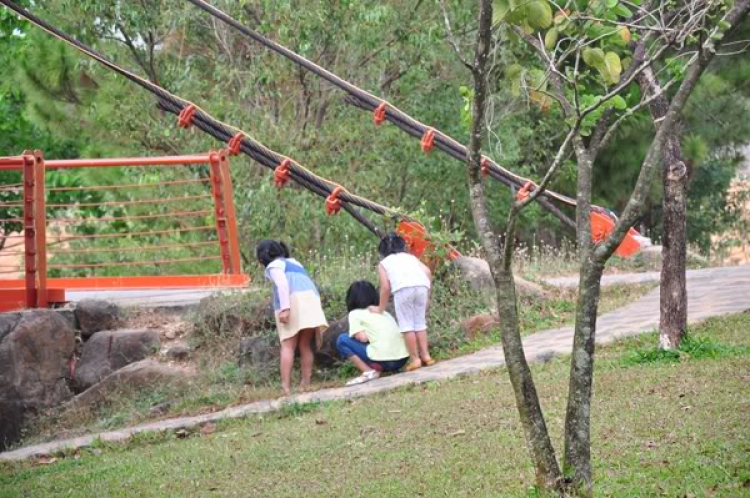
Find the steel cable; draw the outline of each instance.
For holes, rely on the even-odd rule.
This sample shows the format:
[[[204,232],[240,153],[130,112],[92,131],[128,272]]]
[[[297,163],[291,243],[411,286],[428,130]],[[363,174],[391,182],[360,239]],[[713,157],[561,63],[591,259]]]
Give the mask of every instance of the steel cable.
[[[117,65],[92,48],[73,38],[10,0],[0,0],[1,3],[53,36],[69,44],[113,71],[121,75],[155,95],[161,109],[177,115],[190,106],[195,106],[193,124],[199,129],[224,142],[228,142],[238,133],[242,133],[244,137],[241,141],[241,152],[266,167],[275,169],[284,157],[250,138],[248,134],[232,126],[217,120],[194,104],[171,93],[159,86]],[[338,197],[341,201],[341,207],[374,233],[379,235],[380,231],[373,223],[346,203],[352,204],[381,215],[409,219],[392,209],[351,193],[343,188]],[[316,175],[296,162],[291,160],[290,169],[291,179],[303,187],[327,198],[340,185]]]
[[[348,94],[345,101],[351,105],[367,111],[374,111],[380,104],[385,104],[385,119],[415,138],[421,138],[430,127],[408,115],[392,104],[356,86],[278,43],[271,40],[247,27],[221,10],[202,0],[187,0],[191,3],[247,36],[298,65],[312,72]],[[439,130],[435,130],[435,144],[441,150],[462,161],[466,161],[468,150],[464,145]],[[482,156],[487,162],[488,169],[496,173],[493,177],[509,185],[522,186],[531,181],[504,168],[487,156]],[[575,207],[577,202],[569,197],[547,189],[538,199],[544,196]],[[567,224],[575,226],[568,216],[557,210],[554,214]]]

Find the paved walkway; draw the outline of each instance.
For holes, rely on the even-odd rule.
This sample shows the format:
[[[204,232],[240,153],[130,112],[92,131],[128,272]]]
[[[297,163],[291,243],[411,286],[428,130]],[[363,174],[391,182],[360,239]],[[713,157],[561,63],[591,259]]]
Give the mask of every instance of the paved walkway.
[[[413,372],[390,376],[354,388],[335,388],[293,396],[290,401],[300,403],[337,400],[366,396],[413,384],[444,380],[503,366],[504,360],[501,346],[494,346],[469,355],[441,362],[434,366]],[[691,271],[688,281],[689,305],[689,318],[691,323],[713,316],[740,312],[750,309],[750,266]],[[0,454],[0,460],[20,460],[46,455],[63,449],[89,446],[98,438],[104,441],[123,441],[140,432],[174,430],[199,426],[205,423],[271,412],[279,409],[285,401],[279,399],[252,403],[209,414],[158,421],[124,429],[31,446]],[[602,344],[652,330],[659,324],[659,290],[655,289],[640,299],[615,311],[598,318],[597,343]],[[570,354],[573,334],[572,326],[536,333],[524,339],[524,346],[529,362],[544,361],[558,355]]]
[[[220,294],[226,292],[230,293],[241,292],[254,292],[254,288],[243,289],[233,288],[191,289],[180,289],[144,290],[128,289],[118,290],[66,291],[66,299],[71,302],[77,302],[87,299],[101,299],[125,307],[145,306],[150,307],[167,307],[182,308],[197,305],[202,299],[212,295]]]
[[[656,271],[649,272],[626,274],[617,274],[605,275],[602,280],[602,286],[625,284],[638,284],[652,282],[658,282],[660,279],[660,272]],[[729,266],[725,268],[711,268],[695,270],[689,270],[687,273],[688,280],[710,279],[717,271],[731,270]],[[579,282],[578,276],[569,276],[544,279],[545,284],[560,287],[577,287]],[[743,267],[732,267],[741,271]]]

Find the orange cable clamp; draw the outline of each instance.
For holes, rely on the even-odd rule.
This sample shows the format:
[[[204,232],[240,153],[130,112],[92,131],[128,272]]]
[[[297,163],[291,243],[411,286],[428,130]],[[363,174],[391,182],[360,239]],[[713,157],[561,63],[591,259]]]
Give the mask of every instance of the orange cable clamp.
[[[421,140],[421,148],[423,152],[428,153],[431,151],[434,145],[435,133],[435,128],[428,128],[425,132]]]
[[[484,176],[488,176],[489,174],[489,159],[483,156],[480,162],[480,170],[482,175]]]
[[[179,127],[188,129],[192,125],[192,121],[194,116],[197,109],[194,104],[190,104],[181,111],[179,115],[178,121]]]
[[[532,181],[527,181],[523,186],[516,194],[516,200],[521,201],[526,200],[529,196],[530,193],[535,185]]]
[[[339,213],[341,208],[341,199],[338,197],[343,190],[343,187],[337,185],[326,200],[325,208],[328,215],[334,215]]]
[[[375,125],[379,125],[386,120],[386,102],[382,101],[374,111],[374,121]]]
[[[286,158],[281,161],[278,167],[274,171],[274,180],[276,187],[280,189],[283,188],[290,178],[290,174],[289,167],[291,163],[291,159]]]
[[[242,141],[245,136],[243,132],[239,132],[232,137],[228,143],[228,150],[230,155],[234,156],[239,155],[241,149]]]

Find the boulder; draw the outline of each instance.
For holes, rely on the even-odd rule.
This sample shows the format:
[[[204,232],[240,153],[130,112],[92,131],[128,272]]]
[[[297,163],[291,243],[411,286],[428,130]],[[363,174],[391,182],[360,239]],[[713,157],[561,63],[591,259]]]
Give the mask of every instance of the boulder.
[[[166,355],[169,359],[180,361],[186,360],[190,355],[192,351],[189,347],[185,346],[173,346],[167,350]]]
[[[323,366],[330,366],[340,360],[336,343],[339,336],[343,333],[349,331],[348,315],[343,316],[345,317],[331,323],[328,328],[321,333],[322,338],[320,346],[316,350],[316,364]]]
[[[25,418],[47,408],[61,403],[72,396],[68,383],[70,379],[70,364],[75,346],[75,332],[66,319],[53,310],[35,310],[25,312],[0,314],[0,451],[20,438],[20,431]]]
[[[494,293],[494,283],[490,271],[488,262],[480,258],[462,256],[453,262],[458,267],[466,281],[477,291]],[[517,291],[520,295],[537,297],[543,299],[549,299],[549,293],[540,285],[515,276],[515,282]]]
[[[152,359],[146,359],[126,366],[112,373],[85,391],[76,396],[65,405],[65,410],[72,410],[89,409],[105,401],[110,394],[125,389],[139,389],[167,382],[182,382],[190,379],[193,375],[189,370],[176,366],[158,362]]]
[[[494,328],[499,327],[499,321],[496,315],[488,313],[484,313],[462,320],[460,326],[465,336],[468,340],[472,340],[482,335],[484,335]]]
[[[75,379],[77,387],[81,390],[87,389],[112,373],[130,364],[144,359],[158,351],[160,346],[160,336],[158,332],[153,330],[139,329],[135,330],[119,330],[98,332],[85,343],[81,357],[76,368]]]
[[[87,339],[97,332],[107,330],[114,330],[121,326],[123,322],[120,309],[117,305],[101,300],[83,300],[76,305],[75,312],[75,318],[77,322],[83,338]]]
[[[193,334],[201,339],[232,338],[255,335],[260,330],[275,328],[275,319],[273,305],[269,302],[254,300],[252,295],[237,294],[228,296],[222,295],[209,296],[201,300],[196,314],[200,317],[200,322],[194,327]]]
[[[239,366],[244,368],[248,367],[257,370],[265,370],[274,367],[278,361],[280,352],[280,345],[277,337],[266,335],[243,338],[240,341],[239,362]]]

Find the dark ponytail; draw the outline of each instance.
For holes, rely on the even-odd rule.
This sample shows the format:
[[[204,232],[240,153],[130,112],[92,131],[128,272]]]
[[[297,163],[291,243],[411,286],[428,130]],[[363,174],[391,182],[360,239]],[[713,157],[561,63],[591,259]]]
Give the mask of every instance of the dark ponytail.
[[[290,254],[288,247],[283,242],[271,240],[263,240],[258,245],[256,251],[256,256],[259,262],[266,268],[270,263],[279,258],[288,258]]]

